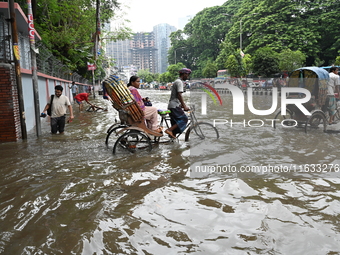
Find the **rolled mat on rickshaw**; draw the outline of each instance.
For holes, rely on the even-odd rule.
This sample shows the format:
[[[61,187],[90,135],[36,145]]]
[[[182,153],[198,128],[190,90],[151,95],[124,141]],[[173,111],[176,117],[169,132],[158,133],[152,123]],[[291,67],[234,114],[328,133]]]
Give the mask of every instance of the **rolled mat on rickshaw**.
[[[162,136],[162,134],[152,130],[148,129],[145,124],[144,113],[142,109],[138,105],[133,96],[128,88],[118,76],[112,75],[106,79],[102,83],[103,87],[105,90],[113,106],[119,113],[120,120],[126,124],[136,127],[140,128],[142,130],[146,133],[155,136]]]
[[[110,96],[113,107],[118,111],[124,110],[125,111],[132,117],[133,121],[138,122],[143,120],[144,113],[143,112],[138,106],[132,95],[130,91],[121,79],[117,76],[111,75],[111,76],[104,80],[102,84],[103,84],[108,95]]]

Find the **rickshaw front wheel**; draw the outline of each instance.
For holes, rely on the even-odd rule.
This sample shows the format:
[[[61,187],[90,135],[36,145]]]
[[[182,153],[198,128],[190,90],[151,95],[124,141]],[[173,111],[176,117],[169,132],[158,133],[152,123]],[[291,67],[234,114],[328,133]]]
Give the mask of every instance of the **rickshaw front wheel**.
[[[113,154],[117,154],[128,153],[128,152],[133,153],[150,152],[152,148],[152,144],[150,139],[148,136],[137,130],[132,130],[129,132],[127,132],[120,136],[115,143],[113,149]]]
[[[280,123],[285,126],[292,126],[296,125],[296,122],[291,119],[293,119],[293,115],[291,111],[288,109],[286,109],[286,115],[282,115],[281,112],[281,110],[276,114],[273,122],[273,127],[276,128]]]

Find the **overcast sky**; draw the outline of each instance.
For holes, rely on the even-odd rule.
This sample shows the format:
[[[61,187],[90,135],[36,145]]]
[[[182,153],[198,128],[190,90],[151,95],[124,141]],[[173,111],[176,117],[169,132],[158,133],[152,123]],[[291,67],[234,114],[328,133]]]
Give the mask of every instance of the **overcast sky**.
[[[167,23],[178,28],[178,19],[190,15],[194,15],[205,8],[214,6],[221,5],[227,1],[225,0],[120,0],[125,5],[124,10],[125,14],[124,17],[132,22],[127,25],[132,28],[133,32],[149,32],[153,30],[153,26],[162,23]]]

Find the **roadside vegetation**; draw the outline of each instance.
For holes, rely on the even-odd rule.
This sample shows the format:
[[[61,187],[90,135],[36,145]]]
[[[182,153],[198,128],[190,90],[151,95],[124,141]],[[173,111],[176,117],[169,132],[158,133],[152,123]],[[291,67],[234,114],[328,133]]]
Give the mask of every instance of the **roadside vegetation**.
[[[284,71],[289,72],[299,67],[306,66],[340,65],[340,39],[339,34],[340,20],[337,16],[340,12],[340,1],[325,0],[321,1],[269,0],[228,0],[223,5],[206,8],[198,13],[184,28],[171,34],[171,47],[168,53],[169,66],[167,72],[160,74],[152,74],[147,70],[140,70],[139,74],[145,81],[154,80],[161,82],[173,81],[177,74],[177,70],[185,66],[193,70],[192,78],[215,78],[217,70],[226,69],[230,72],[231,76],[244,76],[251,72],[264,77]],[[89,79],[92,75],[87,69],[87,62],[96,62],[97,68],[95,75],[97,79],[102,79],[105,75],[104,68],[114,64],[114,60],[106,58],[104,50],[105,40],[100,41],[103,48],[99,48],[98,56],[94,59],[94,36],[96,32],[96,0],[75,0],[71,1],[47,0],[32,0],[35,27],[45,44],[52,52],[56,56],[72,70]],[[100,0],[100,18],[102,26],[115,16],[123,1],[119,0]],[[132,30],[126,26],[112,33],[107,34],[106,39],[121,40],[131,38]],[[24,11],[27,12],[27,0],[18,0]]]

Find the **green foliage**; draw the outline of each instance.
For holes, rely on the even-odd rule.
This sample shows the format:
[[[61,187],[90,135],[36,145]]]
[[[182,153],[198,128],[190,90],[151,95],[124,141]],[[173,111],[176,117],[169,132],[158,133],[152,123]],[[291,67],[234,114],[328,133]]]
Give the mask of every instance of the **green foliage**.
[[[232,77],[236,77],[240,76],[240,73],[239,64],[237,60],[237,59],[234,54],[233,55],[229,55],[229,56],[225,64],[226,68],[228,69],[231,76]]]
[[[171,80],[168,82],[173,81],[179,76],[179,70],[182,70],[180,69],[187,67],[182,63],[180,62],[175,65],[172,65],[168,66],[167,70],[170,74]]]
[[[34,11],[34,21],[35,27],[42,39],[44,43],[52,52],[58,58],[72,70],[88,78],[91,78],[91,73],[87,71],[87,62],[96,59],[94,55],[94,41],[96,29],[96,0],[41,0],[36,0],[32,7]],[[101,25],[114,16],[114,9],[119,8],[119,3],[115,0],[100,0],[100,15]],[[124,28],[114,34],[114,39],[124,39],[129,37],[131,33],[130,29]],[[103,60],[103,54],[97,58],[96,64],[98,69],[102,69],[101,64]],[[27,14],[27,5],[26,0],[19,0],[18,2],[22,7]],[[102,77],[103,70],[96,72],[97,78]]]
[[[143,82],[147,82],[147,77],[150,76],[151,73],[150,73],[149,69],[140,69],[139,71],[138,69],[137,76],[141,78],[139,79],[142,79]]]
[[[245,54],[242,60],[244,72],[243,76],[244,75],[246,75],[252,72],[253,68],[253,60],[251,56],[252,55],[246,54]]]
[[[154,74],[153,74],[148,70],[150,69],[143,70],[145,69],[140,69],[139,71],[138,69],[137,76],[139,76],[142,80],[143,82],[150,83],[155,80],[155,78]]]
[[[281,51],[278,56],[279,60],[279,66],[280,70],[282,70],[290,72],[298,68],[305,66],[306,56],[300,51],[293,51],[289,49],[285,49]]]
[[[160,75],[159,81],[163,83],[165,83],[172,82],[173,80],[172,76],[168,70],[167,72],[165,72],[161,74]]]
[[[337,56],[335,61],[334,65],[339,66],[340,66],[340,56]]]
[[[158,81],[159,83],[160,79],[160,74],[158,73],[153,73],[155,74],[151,74],[153,78],[153,81]]]
[[[216,77],[216,72],[217,74],[218,69],[217,65],[213,62],[212,61],[208,61],[204,68],[203,69],[202,73],[204,77],[208,78],[212,78]]]
[[[179,75],[178,71],[183,68],[185,68],[185,65],[182,63],[178,63],[175,65],[169,65],[166,72],[159,75],[159,81],[163,83],[167,83],[176,80]]]
[[[231,76],[232,77],[238,77],[245,76],[246,74],[246,70],[247,70],[252,66],[251,59],[250,55],[245,55],[245,59],[243,59],[240,53],[240,50],[236,50],[231,56],[230,54],[225,64],[225,67],[228,69]]]
[[[275,1],[269,0],[260,0],[256,1],[250,0],[243,0],[232,19],[233,24],[225,39],[234,44],[238,44],[240,32],[240,22],[242,22],[242,29],[243,47],[244,51],[253,55],[256,50],[265,46],[270,46],[275,52],[280,52],[284,49],[299,50],[306,56],[307,65],[311,65],[318,58],[323,60],[328,63],[333,60],[337,50],[340,46],[340,40],[337,33],[340,22],[338,15],[340,8],[340,2],[327,0],[321,1],[309,1],[279,0]]]
[[[313,62],[312,66],[323,66],[325,62],[326,61],[319,59],[321,58],[316,57],[318,58],[315,58],[314,63]]]
[[[221,50],[218,56],[217,57],[215,62],[219,70],[225,68],[225,63],[228,58],[228,56],[233,54],[236,48],[230,41],[223,41],[219,46]]]
[[[297,55],[289,67],[289,57],[281,55],[279,65],[281,69],[290,69],[297,65],[317,65],[330,65],[339,54],[340,44],[340,38],[338,32],[340,25],[340,20],[338,15],[340,11],[340,1],[322,0],[305,1],[287,0],[228,0],[223,5],[206,8],[198,13],[184,28],[171,34],[171,41],[172,47],[169,52],[168,59],[170,64],[181,62],[185,66],[193,70],[192,77],[198,77],[206,73],[208,60],[215,62],[217,69],[224,69],[227,61],[238,62],[239,67],[238,74],[243,75],[252,69],[250,59],[245,58],[241,61],[236,51],[240,46],[240,25],[242,25],[242,46],[243,51],[255,57],[255,52],[264,47],[268,46],[275,52],[280,52],[288,50]],[[37,0],[32,1],[33,5],[36,29],[45,43],[59,59],[68,65],[70,69],[84,75],[90,75],[86,67],[87,61],[94,59],[94,34],[96,30],[96,0]],[[115,9],[119,8],[118,0],[100,0],[101,24],[107,21],[115,15]],[[132,32],[128,27],[107,35],[115,40],[129,38]],[[264,66],[270,63],[260,63],[257,56],[255,69],[266,74],[278,69],[275,61],[265,70]],[[27,0],[17,0],[23,9],[27,13]],[[169,80],[172,72],[159,77],[160,78]],[[104,60],[100,55],[96,63],[99,67]],[[234,54],[234,60],[228,58]],[[227,63],[233,66],[238,64]],[[306,57],[304,62],[302,55]]]
[[[197,14],[185,27],[183,31],[179,30],[171,34],[171,41],[172,47],[169,52],[168,59],[169,63],[182,62],[187,67],[193,70],[193,76],[200,75],[207,59],[211,59],[215,60],[220,51],[219,45],[223,40],[227,31],[231,25],[230,23],[226,22],[226,18],[223,14],[229,10],[224,6],[216,6],[214,7],[206,8]],[[176,62],[174,58],[176,50]]]
[[[269,77],[274,74],[280,72],[279,65],[279,59],[278,55],[272,48],[268,47],[264,47],[259,49],[255,52],[253,59],[253,71],[258,75],[265,77]]]

